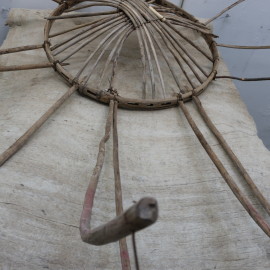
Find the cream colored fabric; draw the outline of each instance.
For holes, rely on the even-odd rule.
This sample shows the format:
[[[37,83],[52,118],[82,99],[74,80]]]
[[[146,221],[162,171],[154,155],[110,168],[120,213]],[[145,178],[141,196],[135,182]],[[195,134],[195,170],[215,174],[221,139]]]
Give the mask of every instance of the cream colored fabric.
[[[136,235],[141,268],[147,270],[204,270],[208,269],[231,270],[270,270],[270,245],[268,237],[259,229],[234,196],[200,145],[180,110],[174,109],[150,112],[119,110],[119,138],[121,171],[125,209],[142,197],[149,195],[158,199],[160,211],[159,221],[154,225]],[[84,244],[80,238],[78,226],[84,195],[96,158],[100,138],[103,134],[108,107],[83,97],[76,93],[59,109],[19,152],[0,169],[0,270],[28,270],[51,269],[55,270],[120,269],[118,243],[100,247]],[[206,110],[266,197],[270,200],[270,154],[256,135],[256,128],[233,84],[228,80],[218,80],[211,85],[201,98]],[[69,87],[52,69],[0,73],[0,152],[4,151]],[[13,9],[9,16],[10,32],[2,48],[42,43],[44,18],[49,11]],[[114,185],[112,165],[112,145],[109,141],[105,162],[97,192],[92,223],[93,227],[109,220],[115,216],[114,197]],[[42,50],[36,50],[0,57],[0,65],[24,64],[46,62],[46,56]],[[202,122],[192,104],[187,104],[204,134],[241,186],[246,189],[216,141]],[[227,73],[226,65],[222,63],[219,70],[222,74]],[[131,239],[127,238],[132,259]]]

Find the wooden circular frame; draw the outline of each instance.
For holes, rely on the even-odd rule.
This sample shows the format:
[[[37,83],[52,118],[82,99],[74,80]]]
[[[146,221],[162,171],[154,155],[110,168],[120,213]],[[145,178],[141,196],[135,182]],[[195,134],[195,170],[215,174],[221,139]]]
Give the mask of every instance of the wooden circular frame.
[[[83,95],[103,103],[109,104],[110,100],[116,100],[121,108],[136,110],[156,110],[169,108],[177,106],[180,100],[187,101],[191,100],[193,95],[198,96],[204,91],[215,78],[219,62],[219,56],[216,44],[212,36],[201,33],[202,36],[208,45],[212,55],[212,61],[213,63],[211,73],[203,83],[198,87],[179,96],[165,99],[133,99],[110,93],[103,90],[98,90],[83,86],[83,88],[80,81],[76,81],[74,76],[64,68],[54,56],[50,48],[50,31],[55,20],[47,20],[44,32],[44,49],[48,59],[60,76],[64,78],[70,85],[77,84],[78,86],[78,91]],[[51,16],[60,16],[68,9],[78,4],[77,1],[69,2],[64,1],[52,12]],[[177,13],[194,22],[198,22],[193,16],[182,9],[170,3]],[[168,7],[168,1],[164,6]],[[78,2],[80,3],[85,2],[86,0]],[[114,7],[116,6],[112,5],[110,6]]]

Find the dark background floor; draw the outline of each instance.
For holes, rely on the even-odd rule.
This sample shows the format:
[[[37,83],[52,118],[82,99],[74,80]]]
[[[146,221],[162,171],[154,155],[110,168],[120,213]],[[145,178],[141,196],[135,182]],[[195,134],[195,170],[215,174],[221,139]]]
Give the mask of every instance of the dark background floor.
[[[214,22],[214,32],[221,37],[216,42],[221,43],[243,45],[270,45],[270,21],[269,17],[270,5],[270,0],[265,0],[255,1],[247,0],[223,15]],[[244,82],[234,81],[237,87],[243,100],[246,104],[249,111],[256,123],[259,137],[261,138],[268,149],[270,150],[270,81],[258,82]],[[222,56],[227,64],[232,75],[240,77],[270,77],[270,50],[239,50],[220,48]],[[10,8],[30,8],[35,9],[54,8],[57,4],[50,0],[1,0],[0,7],[0,43],[1,45],[6,36],[8,29],[5,23]],[[234,0],[184,0],[184,8],[195,16],[203,18],[210,18],[229,5],[236,1]],[[171,0],[176,4],[180,4],[183,0]]]

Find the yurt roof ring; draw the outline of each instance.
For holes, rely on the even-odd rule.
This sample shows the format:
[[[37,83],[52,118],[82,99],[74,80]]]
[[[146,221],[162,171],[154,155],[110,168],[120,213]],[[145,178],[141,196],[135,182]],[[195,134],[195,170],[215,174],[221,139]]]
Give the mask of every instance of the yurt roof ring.
[[[96,1],[65,1],[57,7],[47,19],[45,27],[44,48],[48,58],[55,70],[71,85],[76,84],[80,93],[93,99],[106,103],[113,99],[118,101],[119,107],[138,110],[150,110],[163,109],[177,106],[179,100],[188,101],[192,95],[200,95],[216,77],[219,60],[218,51],[211,31],[191,15],[179,8],[166,8],[157,4],[153,5],[143,1],[119,0],[110,1],[104,0]],[[89,87],[82,77],[95,53],[100,61],[106,50],[113,44],[110,54],[106,60],[103,72],[107,69],[109,64],[113,63],[112,74],[116,72],[117,59],[128,36],[136,30],[141,55],[141,59],[144,70],[142,75],[143,81],[137,83],[142,85],[142,98],[131,98],[127,96],[122,96],[118,90],[109,85],[105,90],[94,87]],[[90,22],[81,25],[82,31],[55,44],[53,39],[58,36],[65,37],[65,32],[71,32],[80,28],[80,25],[59,33],[53,33],[53,24],[57,21],[64,22],[71,18],[82,17],[82,14],[68,13],[72,11],[79,11],[84,8],[103,6],[114,8],[110,12],[83,13],[83,16],[90,18]],[[66,62],[93,40],[103,34],[106,35],[93,53],[85,56],[86,59],[81,69],[75,74],[65,68]],[[159,62],[161,57],[166,63],[176,83],[175,95],[168,96],[166,92],[166,85]],[[201,48],[182,33],[176,26],[181,26],[199,32],[206,45],[207,50]],[[190,49],[194,50],[203,56],[210,67],[209,71],[203,68],[201,63],[193,56],[195,54]],[[150,89],[152,93],[150,98],[145,96],[147,80],[151,82]],[[86,76],[86,81],[91,76],[98,62],[97,60]],[[162,94],[158,97],[155,92],[158,83],[161,87]],[[179,77],[179,70],[186,81],[184,85]],[[172,58],[175,62],[174,66],[170,63]],[[183,40],[187,44],[182,44],[179,39]],[[161,56],[156,55],[158,50]],[[64,58],[61,53],[66,53]],[[68,56],[65,50],[69,50]],[[95,15],[100,16],[97,20]]]

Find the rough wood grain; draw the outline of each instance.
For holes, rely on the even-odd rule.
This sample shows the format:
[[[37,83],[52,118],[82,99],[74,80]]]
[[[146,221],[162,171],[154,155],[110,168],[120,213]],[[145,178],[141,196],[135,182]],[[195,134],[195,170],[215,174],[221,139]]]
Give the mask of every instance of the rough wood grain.
[[[158,215],[158,207],[157,202],[154,198],[150,198],[146,197],[148,198],[143,198],[138,202],[127,210],[121,215],[117,217],[111,221],[92,230],[88,233],[82,236],[83,241],[90,244],[95,245],[102,245],[117,241],[149,226],[156,222]]]

